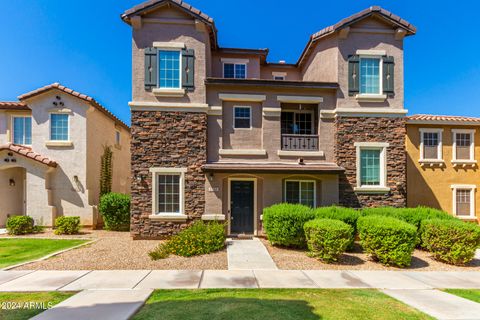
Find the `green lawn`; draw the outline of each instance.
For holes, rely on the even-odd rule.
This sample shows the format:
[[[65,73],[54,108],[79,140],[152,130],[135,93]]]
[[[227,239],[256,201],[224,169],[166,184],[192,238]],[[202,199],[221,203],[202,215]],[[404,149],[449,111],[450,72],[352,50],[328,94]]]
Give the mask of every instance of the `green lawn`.
[[[75,293],[69,292],[44,292],[40,293],[0,293],[0,319],[5,320],[20,320],[29,319],[34,316],[39,314],[49,308],[72,296]]]
[[[460,297],[474,301],[480,303],[480,291],[478,288],[477,290],[473,289],[446,289],[445,292],[456,295]]]
[[[52,253],[78,245],[86,242],[86,240],[66,240],[36,239],[30,239],[22,238],[14,239],[8,238],[10,239],[0,239],[0,268],[5,268],[5,267],[33,260],[38,259]]]
[[[168,320],[175,319],[204,320],[233,320],[237,319],[264,320],[272,319],[279,320],[290,320],[297,319],[301,320],[320,319],[324,320],[341,319],[377,319],[381,320],[396,319],[433,319],[428,316],[376,290],[339,290],[317,289],[244,289],[242,290],[159,290],[155,291],[140,311],[133,319],[137,320],[156,319]]]

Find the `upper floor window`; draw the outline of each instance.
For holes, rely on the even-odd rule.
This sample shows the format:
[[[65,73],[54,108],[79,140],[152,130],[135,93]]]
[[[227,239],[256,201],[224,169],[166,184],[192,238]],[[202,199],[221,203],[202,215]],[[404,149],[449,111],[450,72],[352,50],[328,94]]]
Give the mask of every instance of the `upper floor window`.
[[[313,119],[313,113],[309,111],[307,112],[301,112],[287,111],[281,113],[281,134],[301,134],[306,135],[313,134],[314,130]]]
[[[287,203],[302,204],[311,207],[315,207],[315,185],[316,185],[315,181],[305,180],[285,180],[285,200]]]
[[[69,139],[69,115],[67,114],[60,114],[52,113],[50,118],[51,122],[50,129],[50,140],[55,141],[68,141]]]
[[[224,78],[226,78],[245,79],[246,77],[246,64],[242,63],[225,63],[223,64]]]
[[[389,144],[380,142],[357,142],[355,144],[357,151],[357,191],[365,190],[366,191],[373,190],[388,191],[386,183],[387,168],[386,167],[386,150]]]
[[[247,129],[251,128],[251,108],[249,107],[236,107],[238,106],[234,107],[234,128],[238,129],[247,128]]]
[[[120,131],[116,130],[115,133],[115,143],[116,145],[120,145],[121,141],[121,136]]]
[[[474,134],[475,130],[466,130],[452,129],[453,137],[453,161],[474,161],[475,156],[474,155]]]
[[[442,160],[442,129],[432,129],[429,128],[425,129],[420,129],[420,160]]]
[[[286,79],[286,75],[288,75],[284,72],[272,72],[273,81],[274,80],[278,80],[282,81]]]
[[[181,56],[181,52],[176,50],[159,50],[158,54],[159,58],[159,88],[180,88],[181,80],[181,69],[180,64]]]
[[[30,116],[14,116],[13,119],[13,143],[21,145],[31,145],[32,141],[32,121]]]
[[[381,60],[380,58],[366,57],[360,57],[360,94],[381,94],[381,83],[380,70]]]

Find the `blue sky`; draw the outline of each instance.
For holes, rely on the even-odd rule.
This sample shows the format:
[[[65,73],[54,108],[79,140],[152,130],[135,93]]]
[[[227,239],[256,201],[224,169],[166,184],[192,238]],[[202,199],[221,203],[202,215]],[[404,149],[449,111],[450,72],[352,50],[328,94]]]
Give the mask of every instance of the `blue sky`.
[[[480,1],[463,1],[456,9],[450,1],[378,0],[374,2],[363,0],[325,1],[309,0],[297,1],[298,6],[287,0],[192,0],[186,1],[214,18],[219,32],[219,44],[226,47],[270,48],[269,61],[285,60],[289,62],[295,62],[306,44],[309,35],[354,13],[372,5],[379,5],[409,21],[418,28],[418,34],[405,40],[405,106],[411,113],[426,113],[480,116],[480,101],[474,93],[480,93],[480,42],[477,26]],[[120,20],[119,15],[125,10],[141,2],[141,0],[87,0],[75,1],[53,0],[2,1],[2,27],[0,31],[0,100],[15,100],[18,95],[56,81],[83,93],[92,96],[129,124],[129,109],[127,104],[131,97],[131,32],[129,27]]]

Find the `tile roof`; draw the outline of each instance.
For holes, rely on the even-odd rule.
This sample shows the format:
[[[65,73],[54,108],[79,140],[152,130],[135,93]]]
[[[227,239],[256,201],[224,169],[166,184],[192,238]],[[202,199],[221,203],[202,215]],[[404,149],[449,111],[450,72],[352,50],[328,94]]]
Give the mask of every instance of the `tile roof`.
[[[54,83],[49,85],[48,85],[32,91],[21,95],[17,98],[20,100],[25,100],[53,89],[56,89],[66,93],[83,100],[89,103],[94,107],[106,115],[113,120],[118,124],[122,126],[130,132],[130,127],[123,122],[107,109],[104,107],[93,98],[89,96],[73,90],[62,85],[58,83]]]
[[[418,115],[407,116],[406,118],[408,123],[416,123],[439,122],[445,122],[462,124],[463,123],[476,123],[480,124],[480,118],[461,116],[436,115],[416,114]]]
[[[57,163],[54,161],[48,158],[34,152],[33,152],[31,148],[25,146],[17,145],[16,145],[9,143],[10,144],[0,145],[0,151],[7,150],[23,156],[51,167],[57,167]]]
[[[0,110],[22,110],[29,111],[31,110],[27,105],[22,102],[4,101],[0,101]]]

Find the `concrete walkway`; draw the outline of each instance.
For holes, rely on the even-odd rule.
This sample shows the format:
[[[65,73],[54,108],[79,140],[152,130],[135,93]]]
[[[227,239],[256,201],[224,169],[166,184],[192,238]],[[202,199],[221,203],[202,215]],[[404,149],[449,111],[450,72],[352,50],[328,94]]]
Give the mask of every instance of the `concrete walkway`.
[[[227,240],[228,269],[231,270],[267,270],[278,269],[266,248],[258,238],[256,238],[249,240]]]

